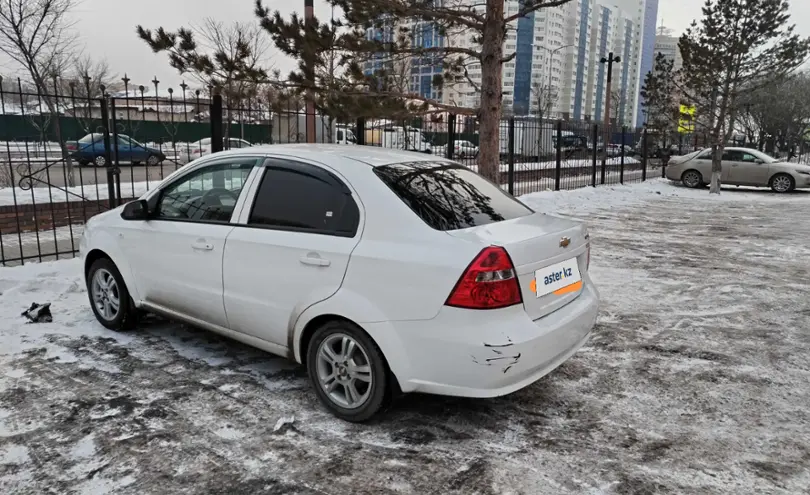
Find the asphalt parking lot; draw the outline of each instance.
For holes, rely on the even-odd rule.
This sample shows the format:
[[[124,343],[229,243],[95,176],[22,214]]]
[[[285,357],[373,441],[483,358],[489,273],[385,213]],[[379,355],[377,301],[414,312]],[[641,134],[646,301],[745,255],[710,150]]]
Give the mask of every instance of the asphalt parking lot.
[[[92,317],[77,260],[0,270],[0,493],[162,493],[440,494],[687,493],[801,493],[810,485],[810,301],[810,246],[810,195],[725,190],[719,199],[657,181],[633,186],[550,193],[527,199],[538,211],[556,212],[588,221],[593,239],[592,274],[604,299],[591,342],[556,371],[520,392],[490,401],[407,395],[374,422],[359,426],[338,421],[320,407],[300,366],[217,336],[158,319],[149,320],[137,331],[121,334],[102,329]],[[19,317],[20,307],[47,300],[53,303],[54,323],[26,326]]]

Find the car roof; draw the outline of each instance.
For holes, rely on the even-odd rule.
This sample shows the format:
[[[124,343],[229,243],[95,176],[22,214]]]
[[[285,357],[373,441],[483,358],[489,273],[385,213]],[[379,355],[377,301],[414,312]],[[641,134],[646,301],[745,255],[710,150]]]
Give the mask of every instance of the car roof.
[[[441,157],[430,154],[403,151],[395,149],[360,145],[355,146],[331,144],[277,144],[273,145],[261,145],[229,152],[236,154],[252,154],[265,152],[269,154],[289,156],[320,162],[330,162],[337,158],[347,159],[365,164],[374,167],[409,162],[432,161],[446,161]]]

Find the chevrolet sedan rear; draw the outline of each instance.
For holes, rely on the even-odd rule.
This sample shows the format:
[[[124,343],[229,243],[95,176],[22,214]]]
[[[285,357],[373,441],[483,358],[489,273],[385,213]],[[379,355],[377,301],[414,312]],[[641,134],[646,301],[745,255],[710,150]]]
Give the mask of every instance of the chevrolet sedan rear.
[[[81,243],[91,306],[101,324],[115,330],[136,325],[137,310],[157,313],[214,331],[306,365],[316,395],[337,416],[354,422],[369,419],[399,392],[417,392],[472,397],[493,397],[508,394],[531,384],[564,362],[586,342],[597,316],[598,294],[589,276],[590,239],[581,223],[534,211],[482,177],[459,164],[420,154],[366,147],[282,145],[211,154],[178,171],[138,201],[96,217],[86,227]]]

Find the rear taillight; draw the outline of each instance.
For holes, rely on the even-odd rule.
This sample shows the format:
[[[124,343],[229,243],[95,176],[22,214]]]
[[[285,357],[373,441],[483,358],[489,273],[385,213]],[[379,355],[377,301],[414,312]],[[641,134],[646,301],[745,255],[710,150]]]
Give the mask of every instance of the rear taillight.
[[[466,269],[448,298],[445,304],[449,306],[470,309],[497,309],[522,303],[520,290],[513,263],[504,248],[492,246],[483,249]]]
[[[67,144],[66,147],[67,150],[72,151],[76,151],[78,148],[79,147],[75,144]]]

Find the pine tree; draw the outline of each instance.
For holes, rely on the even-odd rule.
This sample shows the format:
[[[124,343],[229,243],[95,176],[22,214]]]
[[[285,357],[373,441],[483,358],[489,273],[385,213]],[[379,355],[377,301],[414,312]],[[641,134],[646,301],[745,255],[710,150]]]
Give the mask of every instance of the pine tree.
[[[515,58],[515,53],[504,54],[504,43],[508,27],[514,26],[517,20],[540,9],[563,5],[571,0],[523,0],[517,13],[506,15],[503,0],[485,0],[478,2],[463,0],[328,0],[329,4],[343,12],[343,19],[322,23],[317,20],[307,21],[294,13],[287,21],[278,12],[272,13],[257,0],[255,12],[281,52],[300,60],[297,70],[290,74],[289,82],[312,94],[330,93],[332,98],[353,99],[354,111],[383,110],[413,112],[441,109],[463,114],[477,114],[480,126],[479,170],[486,177],[497,181],[499,166],[499,130],[502,111],[502,66]],[[476,109],[446,104],[410,91],[408,81],[413,60],[418,60],[420,65],[442,65],[442,74],[433,77],[433,87],[444,90],[463,82],[473,85],[480,94],[480,104]],[[317,83],[318,54],[334,48],[341,54],[342,74],[338,85],[326,86]],[[455,40],[460,35],[473,40],[471,44],[454,44],[447,42],[440,46],[425,46],[417,39],[434,29],[446,40]],[[481,82],[478,86],[469,76],[468,69],[471,65],[481,66]],[[375,28],[381,37],[367,36],[368,29]],[[340,95],[333,94],[339,88]]]
[[[660,131],[667,132],[671,130],[677,125],[679,118],[679,94],[675,77],[674,62],[666,58],[661,52],[657,54],[653,70],[646,74],[640,93],[642,105],[647,115],[647,124]]]
[[[685,95],[696,108],[698,117],[708,121],[711,146],[714,151],[710,192],[719,194],[723,149],[733,135],[735,122],[739,115],[741,95],[764,86],[789,74],[802,64],[810,51],[810,39],[800,37],[794,31],[795,26],[790,24],[789,5],[788,0],[705,0],[700,22],[694,22],[680,40],[679,45],[683,59],[683,68],[680,73]]]

